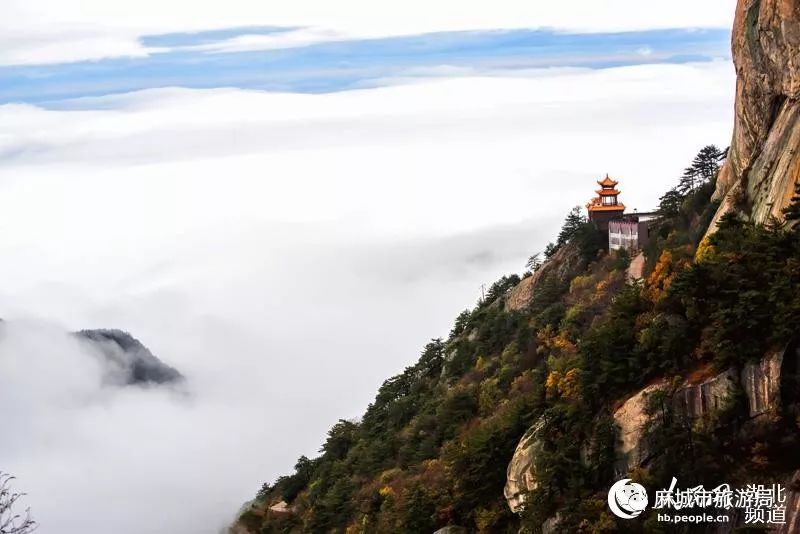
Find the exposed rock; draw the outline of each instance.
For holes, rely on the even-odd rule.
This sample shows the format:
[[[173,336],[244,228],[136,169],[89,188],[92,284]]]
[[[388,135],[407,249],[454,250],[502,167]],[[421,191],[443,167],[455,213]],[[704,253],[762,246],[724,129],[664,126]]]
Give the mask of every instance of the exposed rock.
[[[270,506],[269,509],[272,512],[280,514],[288,514],[293,512],[290,506],[283,500]]]
[[[761,223],[773,216],[780,218],[782,209],[787,205],[800,176],[800,64],[800,3],[795,0],[739,0],[732,35],[732,51],[737,77],[734,130],[728,157],[719,175],[714,196],[721,204],[709,229],[713,231],[716,221],[725,213],[734,209]]]
[[[741,373],[741,385],[748,399],[749,414],[750,418],[776,411],[780,405],[781,367],[783,362],[784,351],[779,351],[769,355],[759,362],[750,363],[744,366]]]
[[[433,534],[466,534],[467,530],[463,527],[451,525],[449,525],[435,531]]]
[[[800,532],[800,470],[793,473],[788,482],[787,487],[786,504],[786,523],[780,526],[775,532],[775,534],[791,534]]]
[[[626,280],[631,281],[635,281],[640,280],[643,278],[645,263],[645,257],[643,252],[639,252],[638,254],[631,259],[630,264],[626,271]]]
[[[643,438],[644,429],[648,418],[646,411],[648,398],[653,394],[666,389],[666,383],[660,382],[650,385],[641,390],[627,400],[614,412],[613,417],[619,429],[619,439],[615,448],[617,459],[617,472],[622,473],[626,472],[632,467],[640,465],[646,461],[648,455]]]
[[[691,419],[704,418],[724,408],[736,389],[741,388],[747,399],[748,416],[752,419],[778,412],[781,407],[782,376],[794,372],[800,355],[793,345],[784,350],[767,354],[762,360],[746,364],[739,373],[736,369],[728,369],[696,384],[685,382],[672,393],[672,406],[678,412]],[[655,392],[667,389],[664,381],[646,387],[625,401],[612,415],[619,429],[619,438],[616,449],[618,474],[622,474],[634,467],[643,465],[648,459],[647,443],[642,439],[647,419],[646,409],[648,397]]]
[[[184,378],[182,374],[156,357],[138,340],[125,331],[109,329],[98,329],[94,330],[84,330],[74,333],[78,338],[83,340],[102,355],[108,365],[107,381],[121,385],[144,384],[162,384],[182,381]]]
[[[723,408],[737,386],[737,373],[731,368],[698,384],[685,383],[676,390],[673,396],[673,405],[679,413],[692,419],[704,417]]]
[[[505,304],[506,309],[510,311],[518,311],[527,307],[531,300],[533,295],[533,289],[540,276],[541,269],[530,276],[524,278],[513,288],[507,293]]]
[[[535,475],[533,471],[533,463],[534,457],[540,446],[538,439],[538,434],[544,426],[544,419],[539,419],[522,437],[507,468],[507,480],[504,489],[504,495],[512,512],[520,511],[524,501],[524,493],[535,489],[537,485]]]
[[[557,281],[565,283],[576,275],[581,263],[580,251],[574,244],[567,244],[562,247],[533,274],[523,279],[505,295],[505,308],[510,311],[516,311],[524,309],[530,304],[533,298],[536,285],[546,277],[554,276]]]

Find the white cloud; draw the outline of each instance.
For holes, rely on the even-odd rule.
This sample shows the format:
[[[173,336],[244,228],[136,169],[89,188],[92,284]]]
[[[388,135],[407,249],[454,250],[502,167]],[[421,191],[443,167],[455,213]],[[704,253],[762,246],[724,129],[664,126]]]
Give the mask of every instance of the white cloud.
[[[0,106],[0,314],[7,319],[35,317],[64,326],[21,331],[0,349],[0,418],[18,414],[14,448],[0,441],[1,468],[15,472],[44,533],[113,532],[120,534],[214,532],[261,483],[287,471],[299,454],[313,454],[333,421],[361,413],[382,380],[411,363],[428,338],[445,334],[457,312],[477,299],[480,284],[522,267],[528,254],[542,249],[567,210],[592,195],[594,179],[606,171],[619,178],[625,204],[650,209],[703,143],[727,143],[732,119],[733,69],[727,62],[696,65],[654,65],[595,71],[571,69],[538,72],[528,78],[461,78],[322,95],[275,94],[229,89],[203,90],[163,89],[80,101],[70,112],[15,105]],[[187,375],[192,394],[187,401],[159,391],[97,391],[92,368],[57,331],[92,327],[129,329],[158,356]]]
[[[340,41],[351,39],[350,35],[331,30],[315,28],[301,28],[286,31],[264,34],[246,34],[205,44],[175,47],[174,50],[189,51],[198,51],[216,53],[224,53],[301,47],[324,42]]]
[[[223,3],[210,0],[122,0],[111,2],[104,0],[5,0],[0,8],[0,64],[29,64],[73,61],[106,57],[139,56],[154,52],[139,43],[140,36],[172,32],[183,32],[260,25],[314,28],[302,36],[291,32],[266,38],[270,47],[296,46],[326,38],[382,37],[440,31],[548,27],[578,31],[605,31],[681,27],[731,27],[735,0],[677,0],[670,2],[634,0],[570,0],[559,2],[520,0],[497,0],[488,11],[484,1],[445,0],[434,2],[422,0],[391,3],[362,0],[305,0],[279,3],[256,0],[229,0]],[[254,46],[253,38],[249,37],[238,43],[228,42],[225,46]]]

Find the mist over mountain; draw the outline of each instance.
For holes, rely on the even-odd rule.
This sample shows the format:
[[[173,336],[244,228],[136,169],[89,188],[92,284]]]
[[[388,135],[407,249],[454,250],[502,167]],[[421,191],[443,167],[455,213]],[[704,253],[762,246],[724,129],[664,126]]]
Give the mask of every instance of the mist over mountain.
[[[105,362],[110,368],[108,375],[110,379],[120,381],[123,385],[146,384],[155,384],[176,383],[185,379],[180,372],[166,364],[156,357],[137,339],[127,332],[114,329],[95,329],[91,330],[82,330],[75,333],[77,337],[84,340],[103,355]]]

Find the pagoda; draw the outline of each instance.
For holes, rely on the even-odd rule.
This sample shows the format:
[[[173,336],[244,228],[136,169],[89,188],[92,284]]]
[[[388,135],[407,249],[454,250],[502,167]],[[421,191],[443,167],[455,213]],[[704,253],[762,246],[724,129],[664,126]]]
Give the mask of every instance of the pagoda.
[[[615,188],[619,184],[607,175],[604,179],[596,182],[602,187],[595,192],[599,195],[592,199],[587,205],[589,220],[595,223],[600,230],[607,231],[609,221],[622,216],[625,210],[625,206],[618,201],[618,196],[621,192]]]

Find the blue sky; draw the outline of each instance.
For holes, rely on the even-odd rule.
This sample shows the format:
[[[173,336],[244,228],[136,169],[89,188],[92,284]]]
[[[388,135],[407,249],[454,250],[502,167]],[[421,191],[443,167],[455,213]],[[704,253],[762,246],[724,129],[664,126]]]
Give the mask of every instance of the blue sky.
[[[141,37],[140,44],[151,52],[142,57],[119,57],[70,63],[0,66],[0,103],[30,103],[55,105],[67,99],[127,92],[143,89],[176,86],[191,88],[231,87],[285,92],[324,93],[389,84],[395,81],[439,76],[494,75],[512,76],[533,69],[575,67],[597,69],[639,64],[700,62],[729,58],[729,31],[721,29],[680,29],[587,33],[569,33],[547,30],[457,31],[385,38],[336,40],[292,47],[255,50],[231,50],[223,45],[242,37],[284,36],[299,28],[260,26],[198,32],[170,33]]]

